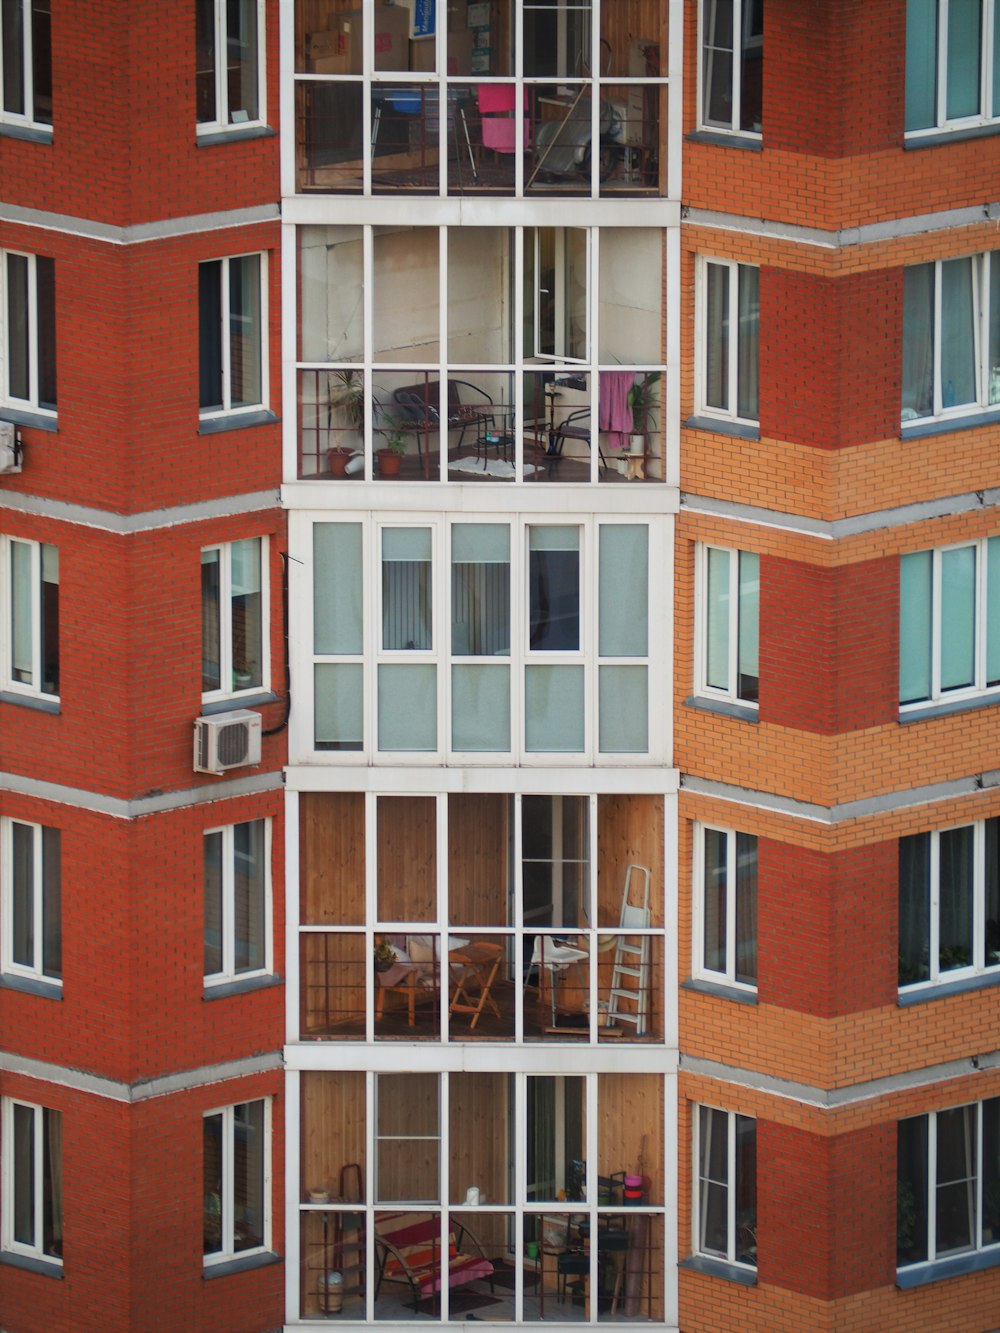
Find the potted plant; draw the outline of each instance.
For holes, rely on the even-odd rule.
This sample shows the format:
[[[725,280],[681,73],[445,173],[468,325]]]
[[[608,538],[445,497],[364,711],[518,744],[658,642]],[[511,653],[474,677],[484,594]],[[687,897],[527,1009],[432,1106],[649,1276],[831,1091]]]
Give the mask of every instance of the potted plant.
[[[401,462],[406,449],[402,422],[397,418],[388,417],[382,430],[386,444],[377,451],[379,473],[381,477],[397,476],[400,471]]]
[[[632,412],[633,422],[633,432],[630,437],[630,454],[641,455],[645,450],[645,441],[648,434],[655,426],[655,410],[658,404],[657,386],[661,378],[661,372],[637,373],[628,395],[628,405]]]
[[[384,940],[376,943],[374,949],[374,966],[376,972],[386,972],[397,962],[397,954],[390,944]]]
[[[365,417],[364,371],[349,368],[332,372],[328,378],[327,422],[328,433],[333,430],[333,415],[335,410],[345,417],[350,427],[363,437]],[[346,475],[347,463],[355,452],[354,448],[342,445],[334,445],[327,450],[328,467],[332,475],[338,478]]]

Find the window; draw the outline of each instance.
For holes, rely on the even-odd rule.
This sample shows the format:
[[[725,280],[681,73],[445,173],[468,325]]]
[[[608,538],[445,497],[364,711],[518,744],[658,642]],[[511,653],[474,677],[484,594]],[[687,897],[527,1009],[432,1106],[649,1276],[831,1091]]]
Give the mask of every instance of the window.
[[[263,45],[263,0],[196,0],[196,94],[198,131],[208,132],[229,127],[262,123],[264,96]]]
[[[994,0],[907,0],[905,131],[916,134],[976,126],[1000,119],[1000,12]]]
[[[6,537],[0,539],[0,573],[3,577],[0,595],[4,629],[0,636],[3,688],[18,693],[56,696],[59,689],[59,553],[57,548],[48,544]]]
[[[203,1249],[205,1265],[211,1265],[250,1252],[268,1249],[270,1244],[270,1103],[265,1098],[220,1109],[206,1114],[203,1121]]]
[[[0,0],[0,86],[3,90],[0,105],[0,124],[52,127],[51,36],[51,0]]]
[[[995,818],[957,828],[912,835],[899,839],[899,986],[904,987],[955,980],[1000,967],[1000,819]]]
[[[697,1254],[753,1268],[757,1263],[756,1121],[750,1117],[703,1106],[694,1106],[697,1182],[694,1211],[694,1248]]]
[[[897,1138],[897,1267],[903,1267],[976,1252],[1000,1245],[1000,1097],[900,1120]]]
[[[5,1250],[33,1258],[61,1261],[63,1245],[62,1210],[62,1114],[58,1111],[9,1099],[2,1101],[2,1184],[2,1243]]]
[[[268,688],[267,638],[264,629],[268,616],[266,571],[268,544],[266,538],[251,538],[204,549],[201,554],[202,602],[202,691],[204,700],[227,697],[241,692]]]
[[[55,413],[56,401],[55,290],[54,261],[50,258],[12,252],[0,252],[0,402],[16,408]]]
[[[698,378],[699,411],[709,416],[756,424],[759,419],[759,268],[729,261],[704,260],[699,263],[698,291],[700,320]]]
[[[267,369],[263,338],[267,320],[266,281],[266,256],[252,254],[199,264],[199,321],[200,411],[203,419],[261,408],[267,398]]]
[[[62,972],[61,947],[61,870],[59,830],[4,818],[0,820],[0,932],[2,936],[2,972],[44,982],[61,984]]]
[[[985,254],[910,266],[904,272],[902,424],[964,415],[981,411],[1000,409],[1000,254]]]
[[[204,839],[204,972],[207,983],[216,984],[267,973],[271,967],[271,946],[269,914],[269,865],[270,831],[268,821],[257,819],[206,832]]]
[[[757,837],[746,833],[699,826],[696,831],[696,868],[695,973],[710,980],[756,989],[757,982]]]
[[[899,700],[903,707],[985,694],[1000,686],[1000,536],[959,546],[905,554],[900,559],[900,671]]]
[[[759,670],[759,556],[755,553],[705,546],[698,548],[696,618],[697,661],[696,666],[696,690],[703,696],[756,705],[758,698]]]
[[[702,65],[701,70],[701,119],[704,128],[734,133],[760,135],[762,128],[763,74],[763,20],[764,0],[703,0],[701,18]]]

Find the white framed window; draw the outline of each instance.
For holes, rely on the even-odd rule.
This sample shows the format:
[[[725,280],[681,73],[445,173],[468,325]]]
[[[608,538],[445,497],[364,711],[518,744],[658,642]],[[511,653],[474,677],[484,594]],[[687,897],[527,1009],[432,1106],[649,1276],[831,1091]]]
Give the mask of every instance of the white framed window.
[[[203,1262],[208,1267],[246,1254],[269,1250],[271,1246],[271,1099],[258,1099],[209,1111],[203,1118]]]
[[[757,985],[757,894],[758,885],[757,836],[732,830],[695,825],[695,917],[693,970],[696,975],[708,980],[754,990]]]
[[[752,424],[759,422],[759,271],[757,267],[735,262],[699,257],[697,268],[697,346],[696,381],[698,412],[705,416]]]
[[[589,246],[592,232],[584,228],[526,228],[524,241],[525,289],[529,304],[527,327],[531,333],[525,349],[526,357],[559,362],[586,362],[589,357],[589,276],[591,265]]]
[[[271,837],[270,821],[262,818],[207,831],[204,836],[204,973],[206,985],[217,985],[252,976],[265,975],[272,970],[270,857]]]
[[[997,31],[1000,13],[994,0],[907,0],[905,124],[906,134],[916,137],[948,130],[965,129],[1000,121],[1000,35]]]
[[[19,409],[54,415],[57,403],[56,380],[55,265],[51,258],[10,251],[0,251],[0,403]]]
[[[267,328],[267,255],[258,253],[199,263],[199,394],[200,415],[203,420],[236,413],[261,410],[268,402],[268,370],[265,332]]]
[[[206,702],[269,688],[269,646],[267,630],[269,611],[268,580],[268,538],[257,537],[205,548],[201,552],[202,631],[202,700]]]
[[[760,589],[759,557],[756,553],[702,545],[696,549],[696,582],[695,637],[696,644],[695,689],[701,696],[756,706],[759,692],[759,611]]]
[[[62,982],[61,900],[61,837],[60,830],[0,817],[0,968],[7,974],[58,985]]]
[[[0,1162],[2,1173],[2,1246],[4,1250],[32,1258],[61,1264],[63,1247],[62,1172],[62,1112],[5,1097],[2,1101],[2,1156]]]
[[[51,131],[52,118],[51,29],[51,0],[0,0],[0,123]]]
[[[705,129],[758,137],[762,133],[764,0],[703,0],[700,6],[701,48],[700,124]]]
[[[697,1254],[749,1268],[757,1267],[757,1194],[756,1121],[750,1117],[701,1105],[693,1105],[696,1186],[693,1213],[693,1248]]]
[[[961,827],[906,836],[899,840],[899,985],[901,989],[958,980],[1000,969],[1000,819],[994,818]]]
[[[1000,1246],[1000,1097],[899,1120],[897,1130],[897,1268],[933,1262]]]
[[[1000,409],[1000,251],[909,266],[904,271],[903,352],[901,424],[905,425]]]
[[[16,693],[53,697],[58,695],[60,672],[59,633],[59,549],[49,544],[11,537],[0,537],[0,612],[2,627],[0,631],[0,670],[3,688]]]
[[[265,119],[264,0],[196,0],[196,82],[197,128],[199,133],[263,124]]]
[[[899,700],[902,711],[944,701],[970,698],[1000,690],[1000,537],[992,537],[961,545],[904,554],[900,559]]]

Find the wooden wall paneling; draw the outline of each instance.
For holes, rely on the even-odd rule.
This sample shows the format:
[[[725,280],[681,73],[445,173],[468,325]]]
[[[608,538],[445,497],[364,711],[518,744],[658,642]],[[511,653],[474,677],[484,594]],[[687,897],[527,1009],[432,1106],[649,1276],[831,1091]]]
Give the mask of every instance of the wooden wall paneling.
[[[338,1037],[365,1036],[365,936],[323,932],[303,934],[300,938],[301,1008],[301,1030],[305,1036],[336,1030]]]
[[[360,793],[302,793],[300,797],[301,917],[304,924],[364,924],[365,845],[364,796]]]
[[[619,1170],[648,1177],[648,1203],[663,1204],[663,1171],[662,1150],[664,1101],[662,1076],[655,1074],[600,1074],[598,1076],[598,1141],[599,1174],[609,1176]]]
[[[332,1199],[338,1195],[341,1167],[353,1162],[361,1166],[363,1181],[365,1168],[365,1075],[360,1072],[304,1072],[301,1077],[301,1180],[304,1194],[310,1189],[329,1189]]]
[[[449,796],[448,874],[449,920],[453,925],[476,926],[503,926],[507,924],[508,826],[509,797],[502,794],[474,794],[462,793]]]
[[[380,796],[378,802],[377,833],[378,859],[378,917],[380,921],[432,921],[436,916],[436,800],[432,797],[408,797]]]
[[[377,1117],[378,1151],[376,1176],[379,1201],[436,1200],[439,1196],[439,1153],[440,1149],[439,1080],[437,1074],[404,1074],[379,1075],[377,1082]]]
[[[506,1075],[499,1073],[464,1073],[451,1076],[449,1117],[450,1137],[450,1191],[452,1203],[464,1203],[468,1186],[477,1185],[484,1203],[505,1203],[509,1201],[508,1178],[508,1083]]]
[[[598,799],[598,922],[601,927],[618,926],[626,869],[629,863],[644,865],[651,870],[650,898],[651,926],[663,926],[663,894],[664,874],[663,857],[664,819],[663,798],[656,796],[604,795]]]

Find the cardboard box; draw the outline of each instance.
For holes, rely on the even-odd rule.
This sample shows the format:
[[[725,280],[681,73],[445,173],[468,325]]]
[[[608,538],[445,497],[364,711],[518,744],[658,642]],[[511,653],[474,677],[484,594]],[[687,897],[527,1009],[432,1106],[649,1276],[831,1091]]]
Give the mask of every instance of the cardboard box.
[[[467,0],[448,0],[448,33],[464,30],[467,26],[468,5]]]
[[[452,76],[471,73],[473,34],[468,31],[457,31],[448,33],[447,74]],[[417,72],[434,72],[435,41],[426,39],[410,41],[410,70]]]
[[[307,62],[310,72],[360,75],[362,71],[362,10],[332,15],[328,32],[311,34],[307,38]],[[409,10],[401,6],[376,5],[373,10],[374,23],[375,69],[401,72],[408,68],[408,36],[410,20]]]

